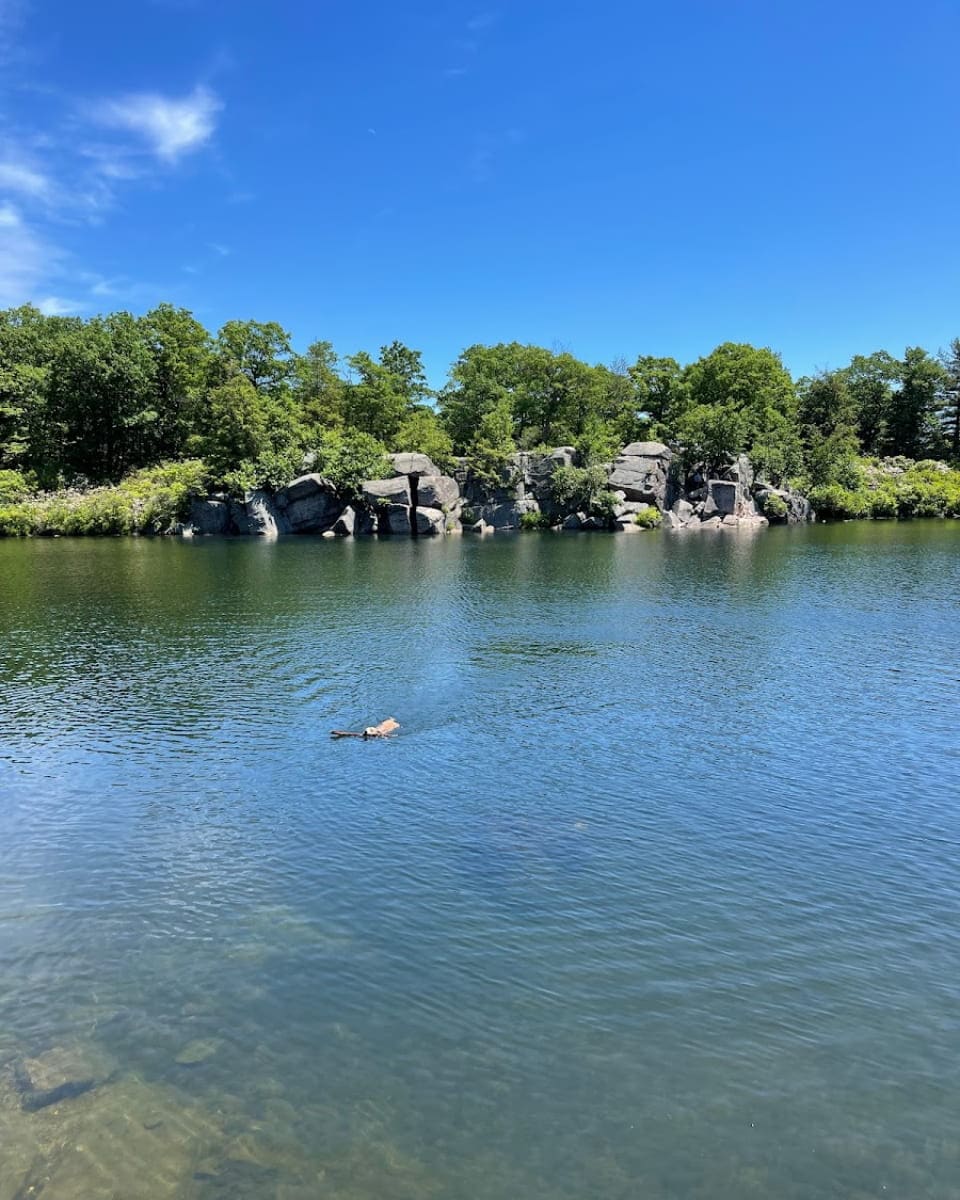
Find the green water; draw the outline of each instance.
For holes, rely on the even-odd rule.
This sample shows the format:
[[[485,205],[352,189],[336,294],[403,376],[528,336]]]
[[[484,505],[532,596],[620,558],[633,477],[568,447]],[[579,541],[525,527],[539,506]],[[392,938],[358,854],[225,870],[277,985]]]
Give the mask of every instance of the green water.
[[[960,1049],[960,523],[893,523],[694,536],[545,535],[415,542],[101,541],[0,543],[0,1200],[203,1200],[207,1198],[789,1200],[960,1197],[957,1060]],[[25,1077],[45,1071],[95,1083],[83,1094],[25,1111]],[[392,714],[403,734],[386,745],[329,741],[330,727],[361,727]]]

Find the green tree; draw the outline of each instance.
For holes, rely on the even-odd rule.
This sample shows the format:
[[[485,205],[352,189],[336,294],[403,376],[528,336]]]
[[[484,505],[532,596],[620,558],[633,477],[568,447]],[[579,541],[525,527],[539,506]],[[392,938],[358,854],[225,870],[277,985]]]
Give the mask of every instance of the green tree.
[[[366,352],[362,351],[348,357],[347,362],[357,378],[348,387],[344,403],[344,417],[347,425],[386,443],[393,441],[409,408],[409,400],[403,380]]]
[[[267,414],[264,402],[254,385],[246,375],[237,374],[209,392],[206,399],[205,430],[198,446],[214,477],[221,480],[229,472],[245,460],[252,461],[266,448],[267,432]]]
[[[685,374],[693,407],[678,421],[678,435],[689,443],[689,439],[711,447],[713,467],[723,465],[715,458],[722,446],[732,455],[746,450],[770,479],[779,480],[796,472],[803,462],[797,423],[797,399],[794,385],[779,356],[769,349],[759,349],[748,344],[725,343],[687,368]],[[713,407],[722,410],[712,419],[702,410]]]
[[[871,455],[879,454],[885,443],[893,396],[893,384],[899,377],[899,363],[886,351],[879,351],[867,356],[857,355],[843,371],[851,395],[855,403],[858,438],[863,451]]]
[[[944,435],[954,460],[960,459],[960,338],[954,338],[946,351],[941,351],[940,362],[944,372],[941,405],[939,416]]]
[[[308,348],[306,354],[296,357],[293,370],[294,403],[301,423],[312,431],[342,427],[344,420],[345,400],[348,386],[339,369],[339,360],[331,342],[315,341]]]
[[[207,331],[187,310],[162,303],[140,319],[142,334],[153,359],[154,406],[157,416],[152,432],[152,447],[148,455],[150,463],[182,457],[187,440],[199,420],[199,412],[214,366],[212,341]]]
[[[634,389],[634,401],[637,413],[647,413],[657,432],[664,436],[671,437],[675,435],[678,423],[691,403],[690,384],[678,362],[673,357],[656,357],[647,355],[639,357],[629,370]]]
[[[392,448],[397,451],[415,451],[425,454],[441,468],[447,468],[452,464],[453,454],[453,441],[442,425],[435,411],[424,406],[413,409],[406,414],[393,440]]]
[[[743,413],[735,404],[729,403],[697,404],[687,410],[677,423],[677,436],[683,447],[683,458],[688,467],[703,462],[711,473],[717,472],[744,450],[747,434],[747,423]]]
[[[859,450],[857,431],[857,405],[845,371],[824,371],[813,377],[801,380],[798,386],[799,402],[799,415],[808,475],[813,485],[827,484],[851,477],[854,462]]]
[[[61,338],[50,366],[47,403],[47,419],[57,430],[63,468],[70,476],[81,476],[95,482],[119,479],[125,471],[148,462],[159,417],[155,404],[155,363],[138,320],[128,313],[120,312],[76,325]]]
[[[238,373],[244,375],[255,389],[262,392],[275,393],[289,381],[294,371],[294,363],[289,334],[277,322],[265,322],[232,320],[225,323],[218,332],[216,346],[221,372],[221,382]]]
[[[943,449],[942,433],[938,417],[942,395],[947,379],[943,366],[920,347],[908,347],[905,352],[900,371],[900,387],[893,394],[887,425],[885,449],[887,453],[903,455],[913,459],[926,457]]]

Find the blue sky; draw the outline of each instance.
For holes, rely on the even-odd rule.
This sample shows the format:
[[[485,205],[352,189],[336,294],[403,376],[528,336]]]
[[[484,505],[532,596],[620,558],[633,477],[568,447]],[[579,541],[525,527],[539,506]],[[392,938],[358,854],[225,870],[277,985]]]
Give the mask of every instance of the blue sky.
[[[299,346],[323,337],[344,354],[399,338],[422,350],[435,384],[463,345],[517,339],[564,348],[594,362],[652,352],[689,361],[727,339],[778,348],[795,374],[844,362],[852,353],[919,344],[935,349],[960,333],[960,90],[957,86],[960,6],[955,0],[832,0],[666,0],[658,5],[622,0],[516,0],[502,4],[214,0],[0,0],[0,306],[32,300],[51,312],[141,311],[162,299],[189,307],[211,328],[232,317],[281,321]]]

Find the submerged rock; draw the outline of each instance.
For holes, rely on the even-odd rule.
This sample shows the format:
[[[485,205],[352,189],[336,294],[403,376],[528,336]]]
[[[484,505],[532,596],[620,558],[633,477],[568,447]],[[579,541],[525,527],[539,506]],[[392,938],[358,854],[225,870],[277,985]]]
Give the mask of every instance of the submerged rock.
[[[223,1042],[216,1038],[207,1038],[205,1039],[195,1039],[186,1044],[175,1057],[175,1063],[184,1066],[193,1066],[204,1062],[215,1056]]]
[[[81,1095],[95,1087],[104,1067],[80,1048],[56,1047],[36,1057],[23,1057],[14,1064],[14,1077],[23,1111],[35,1111]]]

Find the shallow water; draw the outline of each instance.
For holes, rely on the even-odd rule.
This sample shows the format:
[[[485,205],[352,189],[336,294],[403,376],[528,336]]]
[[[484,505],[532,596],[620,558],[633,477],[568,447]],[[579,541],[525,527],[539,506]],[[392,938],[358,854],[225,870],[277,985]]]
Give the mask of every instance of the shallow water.
[[[957,1060],[960,1043],[960,522],[777,529],[756,535],[550,535],[410,542],[100,540],[0,544],[0,1200],[206,1197],[707,1200],[960,1197]],[[79,1055],[97,1084],[84,1094],[25,1113],[17,1064]],[[360,727],[393,714],[403,735],[386,745],[328,741],[330,727]]]

